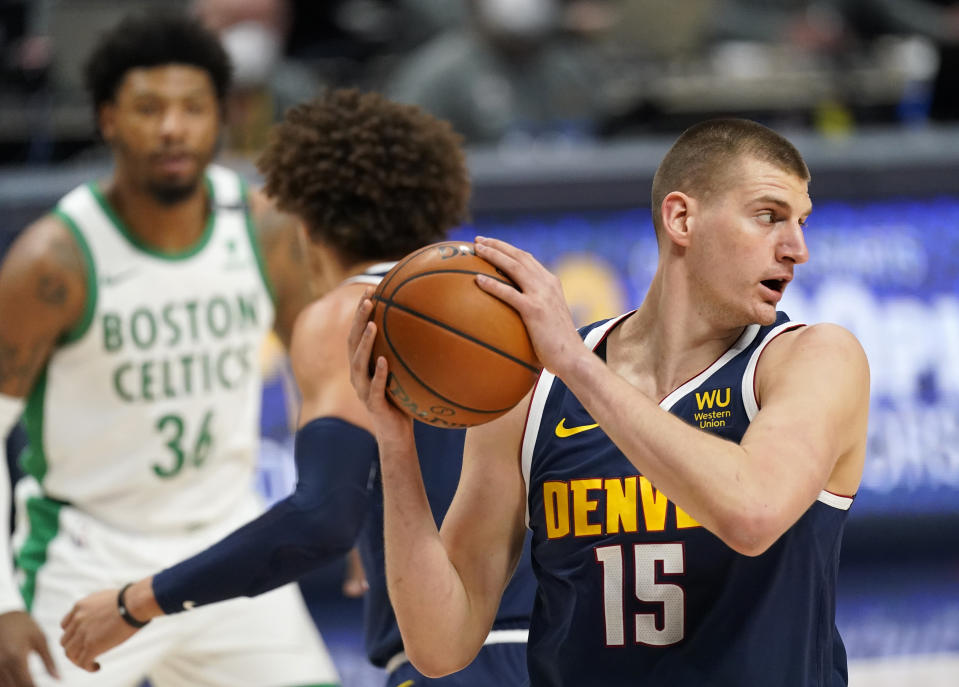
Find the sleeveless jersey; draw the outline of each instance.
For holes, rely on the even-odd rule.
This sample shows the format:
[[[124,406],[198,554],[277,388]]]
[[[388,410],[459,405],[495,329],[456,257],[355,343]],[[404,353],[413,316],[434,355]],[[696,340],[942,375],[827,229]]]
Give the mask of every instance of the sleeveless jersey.
[[[650,687],[835,686],[846,684],[846,654],[834,622],[837,571],[842,530],[852,499],[824,492],[805,514],[762,556],[749,557],[736,553],[656,490],[608,438],[562,381],[544,371],[533,394],[521,457],[528,490],[528,518],[533,533],[532,556],[539,585],[528,642],[531,685],[642,685]],[[798,326],[780,312],[774,326],[749,325],[735,344],[710,367],[668,395],[660,407],[697,427],[738,443],[758,410],[753,384],[756,366],[763,348],[778,334]],[[605,359],[605,336],[623,317],[583,328],[586,343]]]
[[[373,507],[361,533],[358,546],[370,588],[364,596],[364,621],[366,649],[371,662],[381,667],[404,648],[393,610],[389,601],[385,574],[383,492],[378,462],[372,477]],[[414,436],[428,501],[437,527],[442,522],[455,494],[461,470],[465,431],[434,427],[421,422],[414,422]],[[530,566],[529,538],[511,581],[505,590],[494,624],[495,630],[528,628],[536,582]],[[355,277],[350,281],[376,284],[395,262],[372,266],[366,274]]]
[[[54,212],[70,229],[87,262],[87,306],[81,323],[57,346],[29,396],[24,418],[30,442],[23,458],[24,469],[39,481],[46,496],[68,503],[120,529],[147,532],[174,532],[203,526],[227,516],[249,492],[257,453],[261,389],[258,352],[273,322],[274,306],[248,211],[244,184],[236,173],[210,165],[205,179],[210,198],[210,216],[202,236],[193,247],[175,255],[156,252],[140,242],[117,216],[95,184],[80,186],[61,199]]]

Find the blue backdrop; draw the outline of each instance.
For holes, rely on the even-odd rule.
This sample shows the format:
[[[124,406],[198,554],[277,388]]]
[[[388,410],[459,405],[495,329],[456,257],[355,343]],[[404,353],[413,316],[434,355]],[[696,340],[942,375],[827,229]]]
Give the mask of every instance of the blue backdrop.
[[[853,518],[877,514],[921,514],[959,511],[959,200],[954,198],[853,203],[830,202],[817,205],[806,229],[811,261],[799,267],[780,307],[794,319],[810,323],[828,321],[845,325],[861,340],[871,364],[872,402],[867,463]],[[655,269],[657,252],[648,208],[625,210],[483,218],[453,234],[456,239],[470,240],[476,233],[501,238],[530,251],[561,277],[576,320],[581,324],[624,311],[639,304]]]

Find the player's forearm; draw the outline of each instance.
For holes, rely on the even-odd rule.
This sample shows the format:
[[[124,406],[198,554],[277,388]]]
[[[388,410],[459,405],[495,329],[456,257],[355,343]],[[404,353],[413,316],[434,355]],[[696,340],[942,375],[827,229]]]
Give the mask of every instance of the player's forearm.
[[[461,579],[451,562],[435,524],[426,495],[415,451],[411,445],[405,450],[387,452],[381,443],[381,460],[384,490],[384,531],[387,579],[390,597],[403,639],[404,649],[411,662],[424,674],[434,676],[447,674],[465,666],[480,648],[490,627],[471,622],[470,603]]]
[[[687,513],[733,548],[744,553],[757,553],[773,542],[791,522],[781,514],[788,500],[795,497],[795,486],[770,469],[770,462],[748,452],[740,445],[696,428],[668,413],[610,369],[596,355],[581,358],[566,374],[565,382],[610,438],[647,479]]]
[[[284,585],[345,554],[353,545],[369,510],[371,468],[376,458],[376,443],[368,431],[337,418],[321,417],[309,421],[296,433],[294,458],[297,466],[298,482],[293,493],[261,515],[202,552],[163,571],[155,577],[153,588],[158,603],[168,613],[241,596],[254,596]]]

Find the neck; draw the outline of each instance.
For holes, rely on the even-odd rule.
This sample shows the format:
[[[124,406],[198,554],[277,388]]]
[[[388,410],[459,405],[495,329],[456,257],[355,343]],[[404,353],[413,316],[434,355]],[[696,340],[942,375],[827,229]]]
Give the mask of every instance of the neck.
[[[710,365],[731,347],[742,334],[743,326],[730,326],[719,321],[718,315],[702,305],[703,301],[692,293],[689,281],[675,271],[671,271],[661,263],[644,300],[634,316],[630,317],[611,336],[611,349],[616,352],[610,363],[621,368],[621,372],[656,398],[662,398]]]
[[[103,192],[111,206],[132,234],[145,244],[161,252],[175,252],[187,249],[193,245],[204,232],[209,214],[209,200],[205,185],[201,183],[183,200],[173,204],[166,204],[159,201],[148,191],[132,184],[124,175],[116,173]]]
[[[345,262],[335,250],[315,242],[310,244],[310,257],[311,267],[315,275],[320,294],[324,295],[343,285],[346,280],[353,276],[361,274],[372,266],[386,261],[378,259],[353,262]]]

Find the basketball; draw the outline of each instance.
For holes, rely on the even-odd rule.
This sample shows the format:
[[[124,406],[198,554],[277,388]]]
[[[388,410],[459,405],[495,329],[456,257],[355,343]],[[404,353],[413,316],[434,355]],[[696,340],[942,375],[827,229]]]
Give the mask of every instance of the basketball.
[[[372,296],[374,309],[371,317],[377,328],[372,360],[384,355],[390,368],[386,391],[395,405],[417,420],[440,427],[463,428],[488,422],[507,412],[523,398],[536,379],[541,369],[523,322],[515,309],[479,288],[474,276],[482,273],[505,283],[513,283],[490,263],[475,255],[472,243],[448,241],[429,245],[405,257],[385,275]]]

